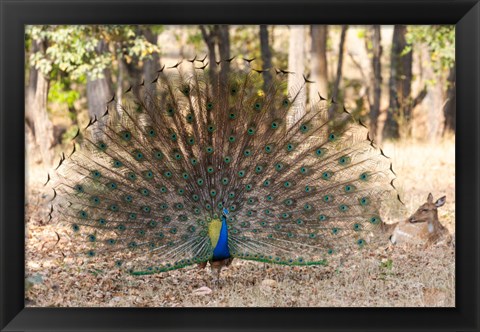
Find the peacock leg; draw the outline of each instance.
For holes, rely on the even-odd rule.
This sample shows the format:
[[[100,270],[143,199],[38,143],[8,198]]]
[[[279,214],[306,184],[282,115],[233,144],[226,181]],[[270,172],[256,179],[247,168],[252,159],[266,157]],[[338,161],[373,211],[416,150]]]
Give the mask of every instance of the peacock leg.
[[[197,265],[198,269],[204,269],[206,267],[207,263],[208,262],[203,262],[198,264]]]
[[[220,282],[220,275],[221,271],[224,266],[230,266],[233,260],[233,258],[228,258],[226,259],[214,261],[210,261],[211,270],[214,275],[214,282],[217,286]]]

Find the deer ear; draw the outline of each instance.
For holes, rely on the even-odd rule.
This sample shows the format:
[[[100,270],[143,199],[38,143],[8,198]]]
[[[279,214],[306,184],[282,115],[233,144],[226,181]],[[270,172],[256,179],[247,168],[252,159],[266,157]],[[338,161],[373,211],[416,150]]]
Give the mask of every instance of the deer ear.
[[[444,196],[440,198],[435,202],[435,205],[437,208],[443,206],[445,204],[446,200],[446,196]]]
[[[429,203],[433,203],[433,196],[430,192],[427,199],[428,204]]]

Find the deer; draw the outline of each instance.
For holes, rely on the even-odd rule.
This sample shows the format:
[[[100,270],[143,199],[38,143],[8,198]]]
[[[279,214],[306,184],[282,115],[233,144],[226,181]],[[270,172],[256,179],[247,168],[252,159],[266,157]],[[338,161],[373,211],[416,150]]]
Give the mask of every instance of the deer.
[[[433,202],[433,195],[429,192],[426,203],[422,204],[410,217],[405,220],[392,224],[383,224],[384,231],[388,233],[391,232],[390,241],[393,245],[406,243],[415,244],[423,244],[427,247],[433,244],[445,241],[449,244],[455,245],[453,237],[443,225],[439,222],[437,209],[445,204],[446,200],[446,195]]]

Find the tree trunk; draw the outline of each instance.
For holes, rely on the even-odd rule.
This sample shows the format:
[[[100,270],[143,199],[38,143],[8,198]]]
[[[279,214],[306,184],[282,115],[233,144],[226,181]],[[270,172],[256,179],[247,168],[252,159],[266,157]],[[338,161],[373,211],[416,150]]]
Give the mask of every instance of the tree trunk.
[[[207,45],[208,50],[209,54],[208,53],[209,61],[209,70],[208,70],[210,82],[214,85],[217,80],[217,69],[215,49],[216,41],[217,36],[215,27],[208,29],[205,25],[200,25],[200,29],[204,40]]]
[[[263,69],[272,69],[272,57],[269,42],[269,35],[267,25],[260,25],[260,42],[261,54],[263,65]],[[264,90],[267,91],[268,87],[272,84],[272,74],[270,70],[262,72],[264,83]]]
[[[413,48],[411,51],[401,56],[400,55],[401,75],[399,78],[399,90],[401,94],[399,98],[401,110],[401,115],[404,119],[404,128],[400,128],[403,137],[407,137],[411,136],[412,120],[412,113],[413,107],[411,93],[412,93],[411,88],[413,76],[412,72],[413,54]],[[407,31],[406,25],[402,32],[400,42],[400,47],[399,51],[401,55],[407,44],[405,35]]]
[[[444,133],[449,130],[455,133],[456,123],[456,83],[455,85],[456,79],[456,66],[454,65],[450,70],[447,81],[448,86],[446,96],[448,101],[445,103],[444,110],[445,124]]]
[[[30,139],[33,135],[35,143],[39,148],[40,155],[42,160],[46,166],[52,166],[54,154],[52,149],[55,141],[53,125],[48,116],[47,109],[47,100],[50,82],[48,77],[31,66],[30,71],[29,85],[27,89],[26,104],[26,123],[30,128],[29,132],[31,132]],[[41,40],[32,42],[32,51],[44,53],[47,47],[46,42]]]
[[[398,119],[397,120],[399,105],[397,92],[396,90],[397,86],[398,66],[398,50],[400,26],[395,24],[392,40],[390,59],[390,67],[389,90],[389,107],[387,112],[387,116],[384,127],[383,132],[383,138],[399,138]]]
[[[287,116],[287,128],[288,128],[295,123],[305,114],[306,94],[306,90],[304,85],[303,76],[305,67],[304,60],[305,56],[304,52],[305,40],[305,31],[304,26],[299,25],[297,26],[290,26],[289,52],[288,57],[288,71],[295,73],[288,75],[288,90],[292,97],[296,96],[295,103],[298,107],[293,107]]]
[[[381,63],[382,50],[381,41],[381,31],[379,25],[374,25],[372,29],[373,34],[372,43],[372,59],[373,93],[373,103],[370,109],[369,118],[370,116],[370,132],[373,138],[377,138],[381,141],[380,133],[378,131],[378,119],[380,112],[380,105],[382,89],[382,79],[383,81],[381,70],[382,70]]]
[[[152,81],[156,79],[158,74],[156,70],[159,70],[160,64],[160,55],[156,52],[151,55],[151,57],[144,60],[143,70],[144,82],[144,86],[146,94],[148,99],[155,99],[156,95],[156,85],[154,82],[152,85]],[[150,28],[147,27],[143,29],[143,33],[147,41],[152,44],[156,45],[158,40],[158,34],[153,33]]]
[[[98,78],[87,75],[87,89],[88,109],[91,119],[96,118],[99,123],[94,126],[93,135],[94,139],[101,139],[103,130],[105,123],[103,116],[106,110],[107,102],[111,100],[113,94],[111,74],[110,70],[104,69],[102,73],[104,77]],[[99,54],[107,49],[107,45],[102,41],[100,41],[97,50]]]
[[[230,48],[229,25],[219,25],[217,29],[218,37],[218,46],[221,64],[220,65],[220,77],[223,83],[225,82],[228,76],[230,69],[230,62],[224,60],[230,59]]]
[[[116,91],[115,96],[116,94],[116,100],[120,103],[121,103],[123,96],[124,91],[124,87],[123,84],[125,67],[122,55],[118,55],[117,58],[118,67],[117,72]],[[117,106],[117,110],[118,114],[122,114],[123,112],[122,107],[120,104]]]
[[[383,135],[390,138],[400,138],[400,130],[402,130],[402,136],[408,136],[411,132],[411,118],[413,106],[411,95],[412,67],[413,50],[403,55],[401,54],[407,45],[405,37],[407,27],[404,25],[395,25],[393,34],[391,56],[389,87],[389,107]]]
[[[442,134],[444,130],[443,107],[442,108],[443,96],[443,85],[437,81],[435,85],[430,88],[425,98],[427,104],[428,112],[428,119],[427,126],[428,130],[427,137],[430,142],[436,142]]]
[[[317,82],[314,84],[310,84],[309,97],[310,106],[319,100],[318,94],[324,98],[328,98],[328,84],[327,51],[327,45],[328,27],[325,25],[311,25],[311,73],[310,80]]]
[[[111,75],[110,70],[104,69],[102,78],[95,78],[87,77],[87,96],[88,100],[89,114],[92,118],[96,116],[97,119],[100,120],[104,114],[106,110],[106,106],[107,102],[111,99],[113,94],[112,89]]]
[[[341,35],[340,37],[338,55],[338,61],[337,65],[336,78],[333,86],[332,97],[333,100],[337,100],[337,97],[341,79],[342,77],[342,72],[344,52],[346,35],[348,27],[348,25],[342,25]],[[336,109],[336,104],[332,104],[329,109],[329,118],[331,119]]]
[[[426,93],[425,100],[426,112],[428,116],[427,119],[427,139],[431,142],[436,142],[440,137],[444,131],[444,87],[442,78],[440,73],[435,73],[430,53],[425,46],[422,48],[424,59],[427,59],[427,64],[424,69],[425,80],[434,82],[434,84],[430,86]]]

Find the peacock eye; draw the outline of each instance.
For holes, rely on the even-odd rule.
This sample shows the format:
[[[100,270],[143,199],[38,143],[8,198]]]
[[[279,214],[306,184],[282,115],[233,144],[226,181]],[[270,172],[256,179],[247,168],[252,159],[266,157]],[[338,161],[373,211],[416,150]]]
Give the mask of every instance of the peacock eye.
[[[107,148],[107,144],[101,141],[97,144],[98,149],[102,151],[105,151]]]
[[[126,141],[130,141],[131,137],[131,133],[128,131],[123,131],[119,134],[121,134],[121,138]]]
[[[170,106],[170,107],[167,108],[167,115],[172,116],[175,114],[175,110],[174,108]]]
[[[213,133],[215,130],[216,129],[214,125],[210,125],[207,127],[207,131],[211,133]]]
[[[188,86],[184,86],[182,90],[182,93],[188,96],[190,92],[190,87]]]

